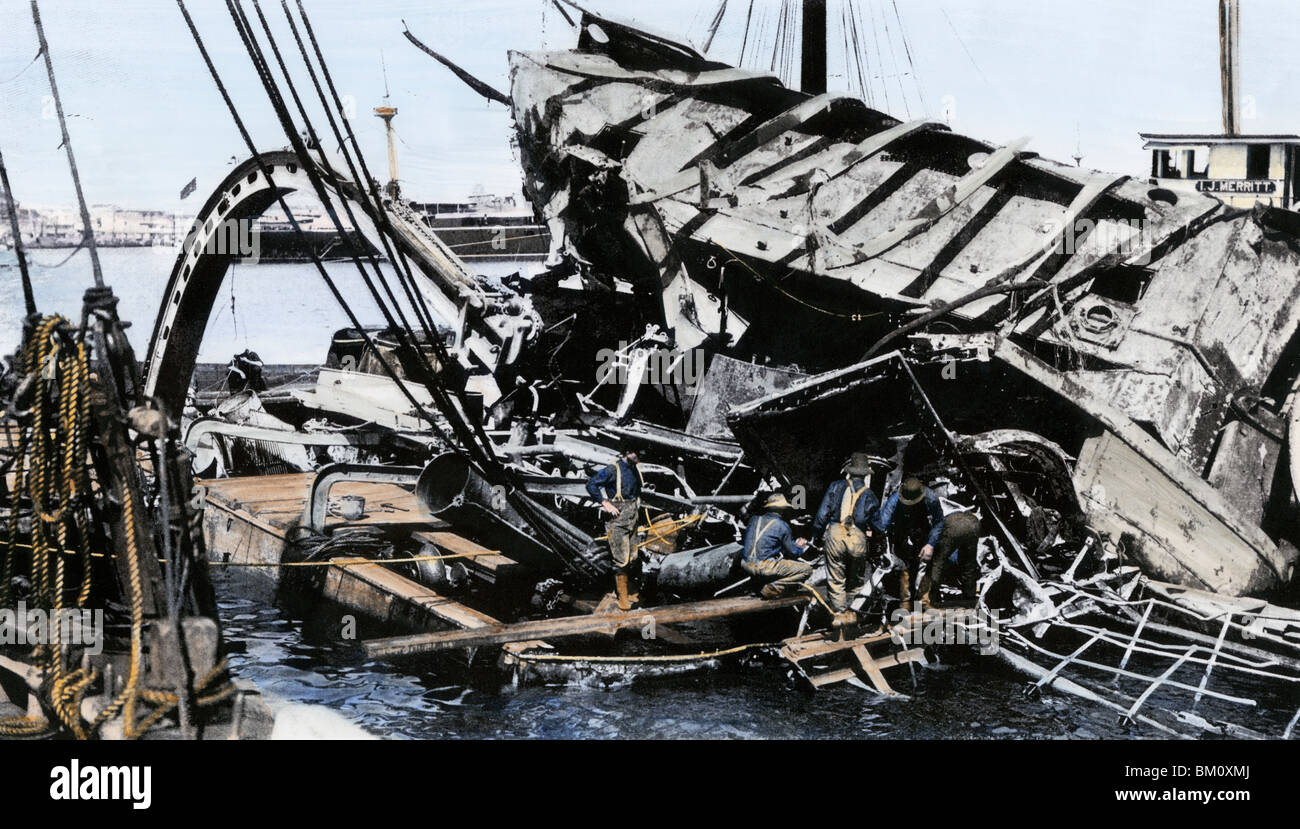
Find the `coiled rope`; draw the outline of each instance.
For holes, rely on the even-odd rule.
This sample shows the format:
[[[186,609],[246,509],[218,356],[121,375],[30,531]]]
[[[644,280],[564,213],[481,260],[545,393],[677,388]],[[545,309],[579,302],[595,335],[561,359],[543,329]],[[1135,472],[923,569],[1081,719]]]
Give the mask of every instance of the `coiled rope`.
[[[12,583],[18,549],[30,550],[34,608],[51,609],[53,619],[62,620],[61,610],[85,608],[92,591],[92,558],[109,554],[90,552],[89,496],[91,487],[88,465],[90,410],[89,367],[85,343],[72,336],[69,320],[56,314],[40,319],[22,352],[22,369],[32,384],[31,426],[19,435],[7,540],[0,569],[0,606],[13,606]],[[34,653],[44,676],[42,687],[58,723],[36,716],[0,719],[1,736],[36,736],[60,724],[80,739],[86,739],[121,710],[126,737],[133,739],[143,734],[180,702],[176,694],[139,687],[143,664],[144,588],[138,540],[137,507],[132,487],[122,488],[131,624],[130,672],[121,693],[88,724],[81,716],[81,702],[86,692],[101,676],[94,667],[68,671],[63,632],[55,622],[50,644],[38,647]],[[70,556],[81,559],[80,580],[73,605],[67,605],[67,577],[65,563]],[[32,505],[30,543],[20,543],[20,504],[25,497]],[[235,688],[228,682],[196,700],[201,706],[227,698]],[[194,686],[200,693],[227,670],[224,659]],[[141,700],[157,707],[137,722],[135,709]]]
[[[22,351],[22,369],[32,384],[31,426],[20,434],[5,556],[0,572],[0,607],[13,605],[12,585],[18,547],[30,547],[36,606],[51,609],[57,621],[66,605],[67,578],[64,551],[71,551],[81,562],[80,582],[73,607],[80,609],[88,601],[92,587],[88,521],[83,498],[91,490],[86,462],[89,445],[89,371],[85,344],[69,335],[69,321],[58,314],[41,318]],[[67,671],[63,632],[55,624],[49,645],[38,648],[52,709],[61,723],[82,739],[87,735],[78,712],[80,696],[91,681],[80,671]],[[31,545],[19,545],[20,503],[25,496],[32,504]],[[40,733],[32,717],[0,721],[0,733]]]

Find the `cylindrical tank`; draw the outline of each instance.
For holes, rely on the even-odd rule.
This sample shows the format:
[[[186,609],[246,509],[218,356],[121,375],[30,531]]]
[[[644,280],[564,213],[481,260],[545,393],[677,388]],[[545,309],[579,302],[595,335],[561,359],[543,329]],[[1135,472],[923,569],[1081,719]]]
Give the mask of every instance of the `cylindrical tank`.
[[[557,555],[567,556],[571,550],[552,550],[539,538],[538,534],[510,503],[504,486],[495,487],[483,478],[465,456],[449,452],[431,458],[417,480],[415,495],[432,515],[471,535],[481,543],[501,550],[504,554],[525,562],[554,565]],[[578,549],[592,542],[553,515],[553,530]]]
[[[657,589],[662,592],[684,595],[711,593],[741,578],[737,564],[742,549],[739,543],[730,543],[684,551],[665,556],[660,563],[657,575]]]

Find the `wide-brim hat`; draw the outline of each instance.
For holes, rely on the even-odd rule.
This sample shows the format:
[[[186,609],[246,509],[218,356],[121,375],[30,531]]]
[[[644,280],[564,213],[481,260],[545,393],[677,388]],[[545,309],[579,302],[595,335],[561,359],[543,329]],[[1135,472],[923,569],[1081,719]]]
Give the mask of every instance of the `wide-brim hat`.
[[[925,488],[920,478],[909,478],[904,481],[900,490],[899,497],[900,502],[909,506],[917,504],[924,498]]]
[[[866,476],[870,474],[871,470],[871,459],[869,454],[865,452],[853,452],[846,461],[842,470],[844,474],[854,476]]]
[[[778,492],[768,496],[764,503],[764,509],[794,509],[783,493]]]

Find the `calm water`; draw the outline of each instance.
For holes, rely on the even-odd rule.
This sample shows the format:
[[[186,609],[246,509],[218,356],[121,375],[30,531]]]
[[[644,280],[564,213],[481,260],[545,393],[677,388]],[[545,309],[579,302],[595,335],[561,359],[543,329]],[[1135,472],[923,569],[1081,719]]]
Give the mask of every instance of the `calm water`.
[[[1053,739],[1107,736],[1153,736],[1146,728],[1118,729],[1112,715],[1055,695],[1031,701],[1023,696],[1024,681],[991,665],[919,670],[915,691],[903,670],[896,674],[896,689],[914,696],[892,701],[844,684],[811,694],[794,686],[776,664],[730,665],[685,676],[639,680],[611,689],[567,685],[497,689],[469,687],[457,670],[412,666],[397,667],[364,660],[322,641],[308,641],[299,622],[265,601],[226,595],[221,602],[225,634],[247,650],[230,658],[234,669],[281,703],[321,704],[339,712],[372,733],[393,738],[945,738],[961,739],[1014,738]]]
[[[314,364],[323,362],[332,332],[349,324],[345,313],[337,306],[313,264],[232,265],[217,299],[206,330],[198,361],[224,363],[247,347],[257,352],[266,363]],[[174,259],[171,248],[110,248],[99,251],[104,279],[119,298],[119,316],[132,323],[127,333],[139,359],[143,359]],[[58,312],[70,318],[79,318],[82,294],[94,282],[88,255],[84,250],[67,260],[70,250],[38,250],[28,252],[38,310],[45,314]],[[0,353],[9,354],[19,343],[24,312],[20,279],[13,251],[0,250]],[[326,263],[327,269],[364,324],[382,324],[382,318],[351,261]],[[538,265],[534,262],[493,262],[475,264],[482,273],[499,276]]]
[[[333,643],[320,624],[292,616],[282,608],[217,581],[225,634],[242,652],[231,655],[231,665],[240,676],[255,681],[276,707],[293,704],[325,706],[374,735],[389,738],[438,739],[456,738],[775,739],[1163,739],[1164,733],[1145,725],[1122,726],[1110,709],[1061,694],[1025,695],[1029,682],[991,658],[961,660],[962,664],[917,669],[914,683],[903,669],[890,672],[890,682],[905,698],[887,699],[845,683],[812,693],[794,682],[777,659],[756,658],[682,676],[639,679],[614,687],[579,682],[515,688],[480,673],[468,678],[465,669],[415,662],[396,666],[366,659]],[[1272,737],[1280,735],[1299,700],[1294,693],[1257,710],[1205,699],[1195,713],[1213,721],[1229,721]],[[1218,691],[1263,698],[1266,689],[1219,674],[1209,686]],[[1148,704],[1176,711],[1191,708],[1189,691],[1154,693]],[[1195,685],[1200,669],[1187,669],[1177,677]],[[1183,726],[1184,734],[1199,734],[1197,728]]]

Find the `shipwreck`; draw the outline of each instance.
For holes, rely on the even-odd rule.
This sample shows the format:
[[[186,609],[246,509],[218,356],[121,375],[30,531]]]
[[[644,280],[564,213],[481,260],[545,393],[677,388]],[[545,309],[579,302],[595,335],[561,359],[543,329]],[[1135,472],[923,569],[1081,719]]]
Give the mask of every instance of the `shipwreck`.
[[[258,150],[189,16],[190,30],[249,152],[207,199],[174,264],[146,354],[140,394],[177,422],[203,497],[204,548],[214,569],[246,572],[238,588],[297,593],[359,611],[378,628],[361,646],[372,658],[443,654],[508,667],[515,681],[582,675],[604,681],[691,669],[761,651],[778,657],[812,687],[848,680],[893,694],[882,672],[945,657],[908,639],[911,624],[822,633],[818,592],[761,600],[738,571],[742,525],[759,498],[778,488],[806,505],[832,481],[848,452],[869,452],[879,495],[917,474],[954,510],[973,510],[982,518],[980,612],[1002,622],[999,656],[1043,687],[1075,692],[1159,730],[1261,733],[1234,723],[1240,709],[1278,708],[1300,677],[1300,615],[1295,606],[1297,470],[1290,452],[1300,380],[1300,220],[1281,204],[1238,207],[1163,180],[1099,173],[1037,157],[1023,140],[998,147],[930,120],[903,120],[824,86],[825,3],[805,2],[803,88],[713,59],[693,47],[564,3],[577,37],[574,49],[511,53],[509,93],[493,89],[407,33],[479,94],[510,107],[529,200],[551,243],[544,273],[500,279],[480,276],[426,224],[398,189],[371,176],[304,8],[282,5],[293,42],[280,44],[257,2],[227,6],[290,147]],[[233,221],[253,220],[275,206],[299,233],[286,196],[314,194],[342,237],[362,236],[350,257],[382,319],[362,321],[317,256],[312,263],[352,324],[322,344],[322,365],[308,373],[266,373],[256,355],[240,354],[216,389],[194,386],[197,347],[231,260],[207,244]],[[648,609],[613,613],[604,586],[612,566],[582,482],[627,439],[647,447],[641,553]],[[881,576],[898,564],[884,556],[854,601],[865,620],[888,605]],[[1212,687],[1214,670],[1246,678],[1255,697]],[[300,61],[311,85],[296,84],[288,63]]]

